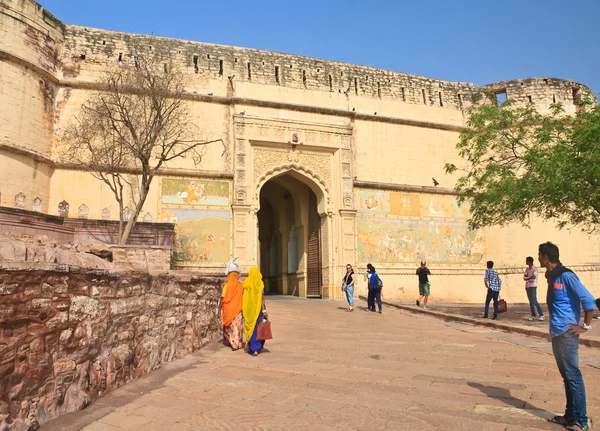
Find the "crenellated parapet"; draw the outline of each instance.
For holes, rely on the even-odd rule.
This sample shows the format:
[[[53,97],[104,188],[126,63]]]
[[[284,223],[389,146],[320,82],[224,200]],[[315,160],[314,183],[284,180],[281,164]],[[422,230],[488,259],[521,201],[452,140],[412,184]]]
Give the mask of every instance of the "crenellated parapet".
[[[497,97],[499,102],[508,99],[513,100],[518,104],[534,103],[542,111],[546,110],[553,104],[561,103],[567,112],[574,112],[584,99],[589,99],[596,103],[596,98],[593,92],[586,86],[576,82],[568,80],[553,78],[529,78],[522,79],[502,81],[490,84],[480,87],[484,92],[493,92]]]

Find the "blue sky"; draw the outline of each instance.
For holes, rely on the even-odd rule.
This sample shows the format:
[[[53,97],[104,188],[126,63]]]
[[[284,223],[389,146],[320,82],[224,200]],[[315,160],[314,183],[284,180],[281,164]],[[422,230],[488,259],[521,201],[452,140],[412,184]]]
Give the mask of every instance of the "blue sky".
[[[369,1],[347,0],[245,0],[172,0],[168,2],[155,0],[37,0],[47,9],[65,23],[136,33],[152,34],[189,40],[263,49],[364,65],[442,79],[484,84],[502,80],[532,77],[551,77],[571,79],[589,86],[596,94],[600,93],[600,33],[597,28],[600,17],[600,0],[373,0]]]

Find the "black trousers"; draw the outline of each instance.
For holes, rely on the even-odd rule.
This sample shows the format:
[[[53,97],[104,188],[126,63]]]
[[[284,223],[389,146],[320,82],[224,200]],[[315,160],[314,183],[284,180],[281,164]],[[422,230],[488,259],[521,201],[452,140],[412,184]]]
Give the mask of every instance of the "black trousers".
[[[381,294],[381,288],[369,288],[368,291],[368,309],[372,311],[376,310],[375,306],[375,302],[377,302],[377,304],[380,311],[382,309]]]

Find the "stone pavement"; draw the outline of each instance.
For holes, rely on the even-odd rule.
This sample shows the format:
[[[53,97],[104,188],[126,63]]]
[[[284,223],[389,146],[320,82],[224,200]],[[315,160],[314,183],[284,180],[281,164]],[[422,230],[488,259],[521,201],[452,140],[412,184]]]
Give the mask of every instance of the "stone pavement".
[[[267,344],[269,351],[254,358],[240,351],[234,352],[220,345],[213,345],[123,387],[97,401],[85,410],[62,417],[41,427],[41,431],[103,431],[142,430],[146,431],[237,430],[558,430],[563,428],[545,422],[543,418],[564,409],[563,387],[547,342],[538,338],[443,320],[386,307],[382,315],[365,311],[363,304],[352,313],[343,312],[345,302],[268,296],[267,304],[273,324],[274,339]],[[594,418],[600,410],[600,392],[593,390],[600,385],[600,369],[585,364],[582,368],[588,392],[588,412]],[[582,347],[580,352],[583,363],[600,364],[600,349]]]
[[[393,301],[384,301],[387,305],[391,305],[400,309],[429,315],[435,317],[478,325],[483,325],[513,332],[545,338],[549,338],[549,325],[547,307],[543,305],[546,319],[542,321],[537,320],[533,321],[528,320],[531,315],[528,304],[508,304],[508,311],[499,315],[499,320],[482,319],[484,304],[438,303],[429,303],[427,309],[416,306],[415,302],[408,303]],[[580,343],[592,347],[600,347],[600,323],[598,319],[600,315],[596,309],[592,327],[587,333],[581,336]],[[494,314],[490,308],[490,317]],[[362,295],[361,299],[366,300]]]

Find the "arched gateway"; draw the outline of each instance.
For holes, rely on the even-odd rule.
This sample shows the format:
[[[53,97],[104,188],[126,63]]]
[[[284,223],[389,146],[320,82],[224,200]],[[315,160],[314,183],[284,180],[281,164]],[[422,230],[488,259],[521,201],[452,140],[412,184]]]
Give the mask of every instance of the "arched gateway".
[[[246,265],[260,265],[268,292],[306,297],[336,297],[339,293],[333,288],[345,261],[355,262],[355,215],[353,203],[351,128],[347,126],[333,126],[285,120],[235,116],[236,148],[233,215],[234,251]]]
[[[324,208],[326,199],[325,193],[313,180],[291,169],[285,173],[276,175],[262,185],[259,196],[258,225],[258,258],[265,280],[266,290],[270,293],[289,294],[297,296],[322,297],[323,255],[329,253],[322,250],[323,242],[321,232],[321,225],[326,222],[327,213],[319,211],[319,205]]]

